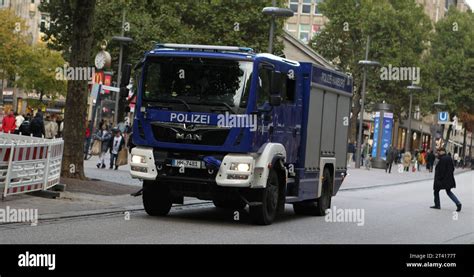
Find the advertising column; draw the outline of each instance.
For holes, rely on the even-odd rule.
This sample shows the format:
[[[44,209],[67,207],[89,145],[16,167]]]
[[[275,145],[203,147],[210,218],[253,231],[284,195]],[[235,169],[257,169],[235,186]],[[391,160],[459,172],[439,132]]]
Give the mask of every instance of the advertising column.
[[[383,103],[375,105],[374,130],[373,144],[372,153],[372,167],[377,168],[385,169],[386,165],[386,153],[388,149],[392,146],[392,141],[393,119],[392,105]]]

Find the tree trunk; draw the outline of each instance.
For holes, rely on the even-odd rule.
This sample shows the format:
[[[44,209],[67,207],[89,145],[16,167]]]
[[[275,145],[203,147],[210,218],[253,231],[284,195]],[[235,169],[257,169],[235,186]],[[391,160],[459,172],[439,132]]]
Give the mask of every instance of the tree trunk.
[[[71,178],[85,179],[84,170],[83,156],[84,151],[85,123],[87,111],[88,80],[68,81],[68,88],[66,100],[66,105],[64,121],[64,131],[63,135],[64,141],[64,150],[61,176]],[[70,67],[88,67],[90,58],[93,39],[93,20],[96,0],[85,0],[83,1],[74,1],[75,4],[73,18],[73,29],[71,43]]]

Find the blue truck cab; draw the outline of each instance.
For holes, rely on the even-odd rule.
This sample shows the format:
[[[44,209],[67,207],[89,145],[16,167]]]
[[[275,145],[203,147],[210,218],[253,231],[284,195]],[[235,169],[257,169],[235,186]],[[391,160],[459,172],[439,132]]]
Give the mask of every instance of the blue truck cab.
[[[346,174],[348,127],[352,95],[352,79],[343,73],[311,63],[293,61],[269,54],[256,54],[250,48],[218,46],[170,44],[159,44],[152,50],[147,52],[137,68],[138,84],[132,136],[134,147],[131,152],[131,176],[143,180],[143,202],[145,210],[149,215],[158,216],[167,215],[173,203],[183,203],[184,197],[194,197],[205,200],[212,200],[216,207],[237,210],[249,206],[250,219],[256,224],[269,225],[283,211],[286,203],[292,204],[296,214],[323,215],[331,204],[331,199],[338,191]]]

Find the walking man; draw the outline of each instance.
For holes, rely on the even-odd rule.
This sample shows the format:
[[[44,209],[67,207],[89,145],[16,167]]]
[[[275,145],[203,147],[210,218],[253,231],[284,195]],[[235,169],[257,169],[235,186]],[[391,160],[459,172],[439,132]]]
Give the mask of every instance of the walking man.
[[[112,136],[110,132],[109,132],[106,124],[102,125],[102,130],[100,130],[95,136],[94,134],[94,139],[97,140],[101,141],[101,151],[97,165],[96,164],[97,168],[105,168],[105,156],[109,147],[109,142]]]
[[[386,170],[385,168],[386,174],[388,171],[389,175],[391,173],[392,165],[394,160],[395,154],[395,150],[391,148],[393,147],[391,146],[387,149],[386,154]]]
[[[439,192],[444,189],[451,200],[455,203],[457,207],[456,211],[458,212],[461,211],[462,204],[457,198],[451,191],[451,189],[456,187],[456,184],[454,176],[454,166],[453,161],[451,157],[447,155],[444,148],[440,148],[438,151],[439,160],[437,164],[435,169],[434,186],[433,185],[434,193],[434,201],[435,205],[430,207],[434,209],[441,209],[440,203]]]
[[[430,173],[434,172],[433,171],[434,163],[436,158],[433,152],[434,151],[429,150],[427,157],[427,166]]]

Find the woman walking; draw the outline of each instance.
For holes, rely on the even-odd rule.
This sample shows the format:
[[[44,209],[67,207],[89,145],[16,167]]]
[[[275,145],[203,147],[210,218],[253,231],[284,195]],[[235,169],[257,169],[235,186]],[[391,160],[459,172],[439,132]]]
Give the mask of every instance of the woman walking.
[[[105,168],[105,156],[109,147],[109,143],[111,138],[112,138],[112,134],[109,132],[106,124],[102,124],[102,131],[101,129],[98,133],[94,135],[94,139],[97,140],[101,141],[101,152],[99,156],[99,160],[97,164],[97,168]]]

